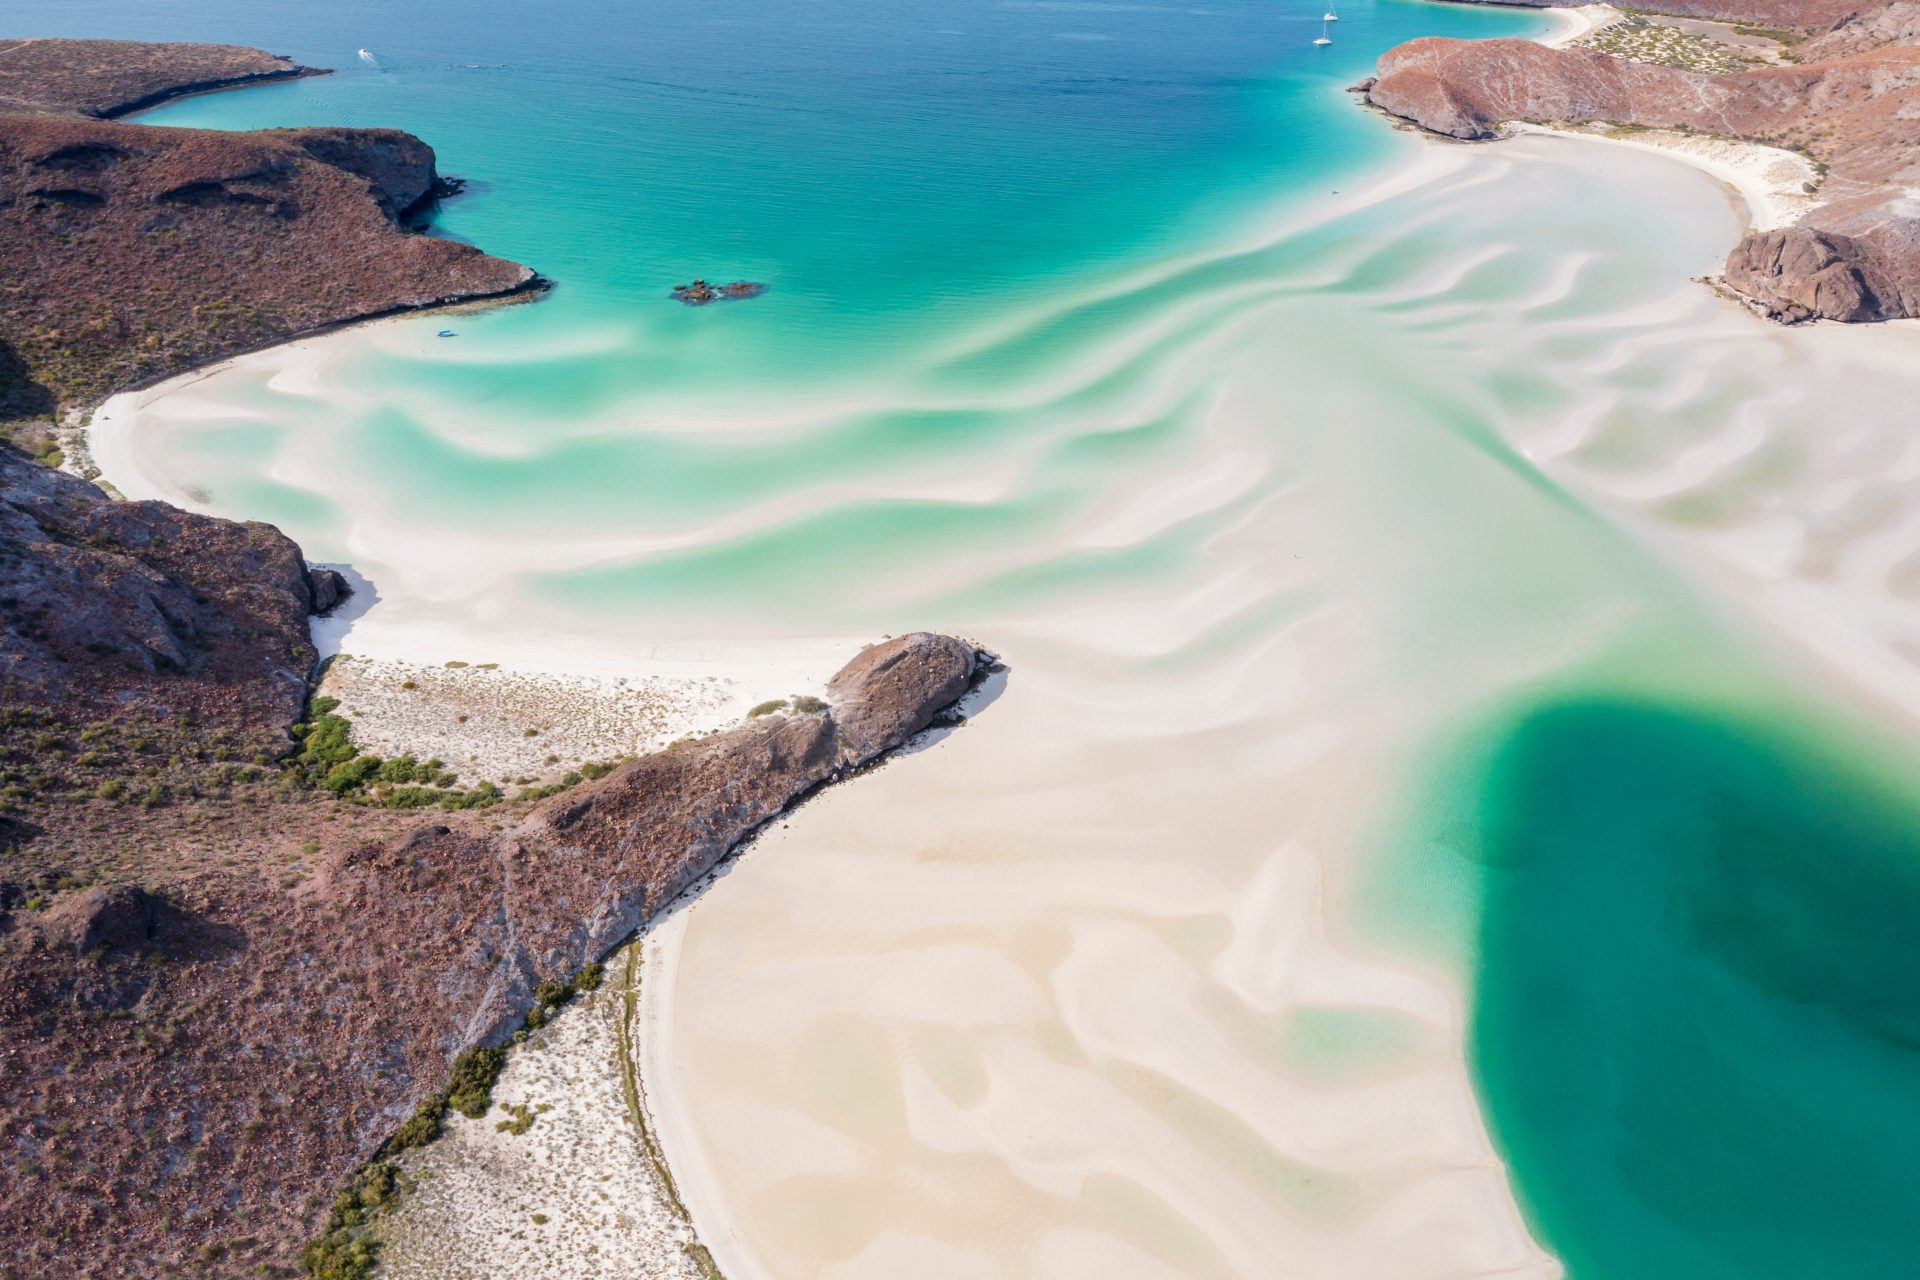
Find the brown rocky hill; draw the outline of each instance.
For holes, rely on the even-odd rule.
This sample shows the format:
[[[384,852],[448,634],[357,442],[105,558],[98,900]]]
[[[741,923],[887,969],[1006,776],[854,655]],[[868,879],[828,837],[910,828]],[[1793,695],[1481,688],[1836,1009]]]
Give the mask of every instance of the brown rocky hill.
[[[1680,16],[1731,21],[1779,30],[1797,30],[1826,27],[1860,11],[1860,0],[1664,0],[1654,8],[1638,7],[1641,11]],[[1548,8],[1561,6],[1565,0],[1457,0],[1464,3],[1482,3],[1518,7]]]
[[[73,113],[99,118],[116,117],[186,94],[312,74],[316,71],[295,65],[290,59],[237,45],[158,43],[111,40],[0,40],[0,111]]]
[[[1589,50],[1548,48],[1518,39],[1473,42],[1428,38],[1400,45],[1380,58],[1377,77],[1364,87],[1370,103],[1432,131],[1461,139],[1492,139],[1503,121],[1611,123],[1688,130],[1800,150],[1827,169],[1819,206],[1795,226],[1749,235],[1731,251],[1725,281],[1779,319],[1867,321],[1920,315],[1920,212],[1909,193],[1920,181],[1920,8],[1904,0],[1854,11],[1793,47],[1801,63],[1730,74],[1715,74],[1630,62]],[[1830,12],[1824,5],[1781,5],[1774,20],[1801,27]]]
[[[219,358],[340,323],[395,311],[512,294],[544,283],[529,269],[462,244],[409,231],[409,215],[445,190],[428,144],[395,130],[319,128],[238,133],[145,126],[87,118],[212,83],[244,83],[302,73],[282,58],[224,46],[143,45],[126,42],[0,41],[0,263],[0,419],[43,415]]]
[[[0,705],[13,712],[35,707],[83,721],[146,714],[220,725],[240,759],[286,751],[286,726],[299,717],[314,656],[306,618],[334,604],[341,586],[331,570],[308,570],[295,543],[270,526],[204,517],[158,502],[116,503],[86,483],[0,449],[0,604],[7,625],[0,632]]]

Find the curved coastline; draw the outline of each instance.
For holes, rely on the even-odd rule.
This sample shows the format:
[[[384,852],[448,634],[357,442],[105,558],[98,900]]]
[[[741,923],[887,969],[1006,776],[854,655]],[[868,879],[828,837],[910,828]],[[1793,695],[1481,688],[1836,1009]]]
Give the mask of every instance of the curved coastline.
[[[670,1138],[686,1120],[686,1115],[676,1108],[674,1095],[664,1085],[670,1069],[665,1064],[671,1051],[669,1033],[657,1020],[671,1015],[670,999],[663,1011],[649,1004],[654,1010],[654,1020],[648,1026],[662,1038],[656,1044],[650,1035],[647,1042],[651,1054],[649,1064],[659,1073],[656,1077],[657,1103],[663,1109],[655,1115],[662,1127],[661,1132],[671,1150],[676,1143]],[[709,1217],[701,1223],[710,1233],[707,1237],[717,1256],[738,1260],[732,1265],[747,1266],[744,1253],[735,1250],[735,1241],[729,1225],[723,1221],[717,1224]],[[107,460],[101,464],[111,480],[116,469],[123,469],[133,465],[123,436],[117,443],[110,440],[103,440],[104,450]],[[702,1209],[698,1206],[717,1202],[717,1198],[706,1185],[696,1178],[694,1185],[705,1194],[688,1196],[697,1221],[701,1221]],[[1725,181],[1726,174],[1715,170],[1705,163],[1659,149],[1661,153],[1708,173]],[[126,431],[132,419],[116,419],[115,415],[109,414],[105,426],[110,437],[114,431]],[[662,981],[673,982],[672,964],[673,955],[669,954],[660,959]],[[1383,183],[1401,191],[1405,190],[1407,183],[1404,177],[1383,179]],[[172,380],[153,390],[155,395],[169,394],[178,389]],[[182,376],[184,385],[206,375],[212,369]],[[676,933],[662,938],[661,947],[675,946]],[[1751,193],[1741,191],[1737,185],[1731,187],[1741,199],[1752,199]],[[131,481],[131,472],[121,470],[137,488],[151,480]],[[1536,1261],[1537,1274],[1549,1274],[1548,1267]],[[1453,171],[1455,166],[1450,162],[1444,171]],[[1355,197],[1362,206],[1367,202],[1363,197]],[[444,646],[446,640],[435,641],[436,647]],[[661,992],[661,999],[668,999],[671,993]],[[659,988],[649,985],[649,993],[657,992]],[[1525,163],[1524,153],[1516,153],[1522,156],[1521,163]],[[653,972],[650,962],[649,975]],[[735,1274],[729,1268],[727,1274]],[[1472,161],[1461,161],[1466,165]],[[1629,142],[1629,146],[1639,145]]]

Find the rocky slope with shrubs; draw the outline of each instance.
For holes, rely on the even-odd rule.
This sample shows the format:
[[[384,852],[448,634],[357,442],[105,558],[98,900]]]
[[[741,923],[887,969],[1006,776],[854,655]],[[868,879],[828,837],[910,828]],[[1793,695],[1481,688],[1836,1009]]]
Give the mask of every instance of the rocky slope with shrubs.
[[[370,1212],[389,1191],[328,1206],[377,1152],[431,1140],[448,1108],[483,1113],[499,1044],[566,998],[583,972],[753,832],[813,789],[856,769],[926,728],[968,689],[981,660],[967,643],[918,633],[866,650],[835,678],[819,710],[780,711],[631,762],[529,808],[491,797],[422,818],[306,787],[298,768],[259,770],[147,811],[86,794],[51,796],[30,811],[45,829],[9,851],[0,965],[0,1137],[14,1173],[0,1188],[0,1275],[14,1277],[155,1275],[362,1274],[377,1245]],[[42,758],[66,758],[82,746],[71,724],[35,724]],[[108,750],[123,769],[136,759],[122,734]],[[231,767],[227,752],[211,748],[202,769]]]
[[[1724,280],[1771,316],[1790,322],[1818,318],[1856,322],[1920,316],[1920,210],[1911,193],[1920,186],[1920,2],[1899,0],[1840,7],[1820,0],[1704,0],[1684,12],[1784,27],[1793,64],[1718,75],[1623,60],[1591,50],[1550,48],[1520,40],[1465,41],[1431,38],[1411,41],[1385,53],[1363,91],[1371,104],[1438,134],[1477,141],[1497,137],[1502,122],[1612,122],[1629,126],[1690,131],[1799,150],[1823,172],[1818,204],[1796,225],[1747,235],[1728,256]]]
[[[0,445],[0,1095],[0,1278],[364,1276],[377,1253],[379,1209],[400,1187],[379,1151],[432,1140],[448,1110],[484,1111],[503,1042],[593,982],[596,960],[773,815],[922,730],[963,694],[980,663],[969,644],[914,635],[865,651],[834,680],[827,700],[796,701],[724,732],[592,774],[572,789],[510,798],[430,760],[361,754],[336,709],[308,695],[315,657],[306,619],[337,602],[345,585],[272,527],[202,517],[155,502],[125,503]],[[88,117],[235,76],[280,78],[285,60],[220,47],[0,41],[0,390],[13,412],[50,413],[234,350],[380,310],[524,288],[532,273],[472,249],[404,231],[407,212],[439,187],[430,149],[404,133],[316,129],[233,135],[105,123]]]

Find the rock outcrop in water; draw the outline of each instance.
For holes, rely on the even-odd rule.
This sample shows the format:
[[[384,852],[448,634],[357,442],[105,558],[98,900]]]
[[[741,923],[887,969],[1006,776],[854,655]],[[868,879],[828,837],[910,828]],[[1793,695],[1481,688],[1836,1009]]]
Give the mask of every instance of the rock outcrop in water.
[[[309,128],[238,133],[114,123],[101,118],[185,92],[309,73],[269,54],[223,46],[0,40],[0,263],[0,417],[41,415],[219,358],[344,322],[401,310],[519,293],[544,283],[531,270],[461,243],[408,232],[409,216],[444,190],[431,147],[411,135],[387,129]]]
[[[1920,315],[1920,206],[1910,193],[1920,186],[1920,2],[1900,0],[1862,7],[1786,0],[1765,4],[1730,2],[1697,4],[1686,12],[1802,27],[1819,22],[1830,27],[1793,45],[1799,64],[1718,75],[1625,61],[1585,49],[1554,49],[1518,39],[1473,42],[1434,38],[1411,41],[1387,52],[1364,92],[1373,105],[1439,134],[1469,140],[1493,139],[1504,121],[1609,123],[1693,131],[1803,151],[1826,170],[1818,205],[1798,225],[1749,235],[1732,251],[1725,268],[1726,282],[1777,319],[1868,321]]]

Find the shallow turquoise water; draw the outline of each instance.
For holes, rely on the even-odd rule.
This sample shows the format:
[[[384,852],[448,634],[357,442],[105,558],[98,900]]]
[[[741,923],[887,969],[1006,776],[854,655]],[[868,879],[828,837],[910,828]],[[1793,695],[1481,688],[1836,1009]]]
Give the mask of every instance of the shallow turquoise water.
[[[1651,281],[1686,276],[1691,248],[1646,237],[1629,191],[1570,202],[1544,173],[1526,230],[1591,248],[1572,270],[1399,206],[1259,235],[1415,152],[1340,93],[1390,43],[1417,34],[1527,34],[1537,16],[1381,0],[1344,8],[1332,50],[1313,50],[1317,9],[1296,3],[901,5],[334,5],[299,14],[225,2],[178,13],[30,0],[9,14],[15,32],[239,40],[342,69],[336,76],[174,104],[149,119],[182,125],[389,124],[422,134],[473,187],[438,224],[559,281],[546,301],[453,320],[461,338],[354,348],[328,374],[327,395],[242,381],[219,392],[226,418],[193,424],[169,448],[219,511],[283,522],[316,556],[378,566],[386,539],[433,529],[474,548],[421,563],[456,589],[466,562],[533,548],[514,583],[516,604],[650,634],[685,616],[743,632],[870,633],[901,623],[954,626],[1131,594],[1175,616],[1253,519],[1269,516],[1353,437],[1380,448],[1344,553],[1377,566],[1417,625],[1378,641],[1410,697],[1525,658],[1502,713],[1474,705],[1452,768],[1403,824],[1401,880],[1378,894],[1476,963],[1472,1048],[1481,1097],[1533,1228],[1581,1280],[1899,1274],[1920,1243],[1903,1224],[1915,1186],[1914,1032],[1902,927],[1919,907],[1920,818],[1896,766],[1876,773],[1857,726],[1827,718],[1764,656],[1736,649],[1673,581],[1502,443],[1496,423],[1568,412],[1581,371],[1606,365],[1616,334],[1571,322],[1633,307]],[[1219,420],[1256,423],[1258,448],[1231,457],[1247,488],[1134,536],[1082,537],[1125,496],[1197,467],[1227,434]],[[1138,663],[1146,679],[1244,663],[1315,602],[1312,591],[1263,580],[1245,608]],[[1395,1031],[1337,1011],[1289,1023],[1297,1054],[1325,1075],[1396,1054]],[[1724,402],[1685,403],[1688,361],[1608,375],[1629,413],[1726,414]],[[697,274],[767,280],[765,299],[696,312],[667,301],[666,287]],[[1615,659],[1600,677],[1578,665],[1594,632]],[[946,481],[1004,459],[994,483]],[[603,535],[606,554],[572,552],[568,539]]]
[[[1575,1277],[1910,1276],[1920,1245],[1910,1208],[1920,1191],[1920,991],[1912,984],[1914,921],[1920,918],[1920,799],[1899,760],[1905,750],[1808,708],[1723,708],[1602,696],[1537,704],[1499,728],[1479,794],[1473,855],[1485,875],[1474,1048],[1480,1086],[1526,1207]]]
[[[795,378],[869,378],[878,362],[912,357],[930,336],[1014,299],[1040,297],[1090,270],[1198,240],[1282,195],[1313,196],[1384,154],[1389,137],[1340,94],[1386,46],[1416,34],[1522,34],[1542,27],[1536,16],[1388,0],[1369,0],[1343,14],[1335,47],[1314,49],[1318,9],[1266,0],[1134,5],[1037,0],[781,5],[759,0],[529,6],[505,3],[311,6],[305,14],[232,3],[194,5],[192,15],[30,2],[8,15],[21,34],[211,37],[255,44],[338,70],[331,77],[176,103],[143,117],[155,123],[225,127],[327,123],[404,126],[435,145],[444,171],[474,178],[473,194],[447,206],[440,229],[542,270],[561,286],[537,314],[506,312],[465,325],[497,348],[575,326],[642,330],[612,358],[505,369],[488,389],[548,412],[584,411],[657,383],[790,386]],[[765,280],[774,292],[754,305],[695,311],[664,307],[662,295],[691,276]]]

